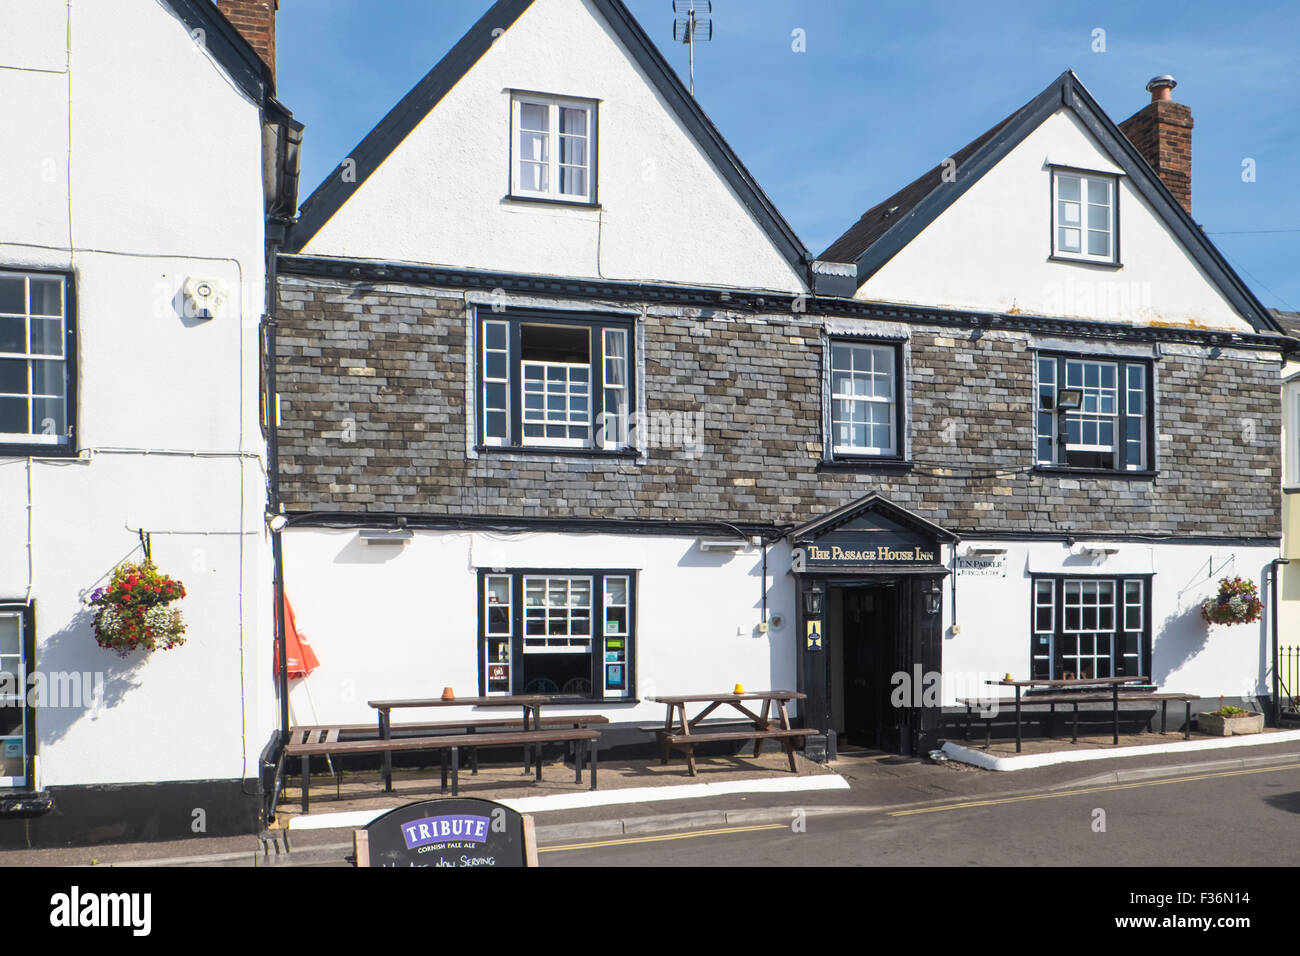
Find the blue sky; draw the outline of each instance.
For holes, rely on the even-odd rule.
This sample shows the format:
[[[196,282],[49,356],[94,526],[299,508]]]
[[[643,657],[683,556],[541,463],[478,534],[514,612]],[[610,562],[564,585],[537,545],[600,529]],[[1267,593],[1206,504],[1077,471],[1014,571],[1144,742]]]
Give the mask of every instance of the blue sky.
[[[1114,121],[1122,121],[1149,101],[1144,85],[1154,75],[1172,73],[1180,83],[1174,95],[1193,112],[1193,215],[1266,305],[1300,311],[1300,4],[1281,0],[1240,5],[1186,0],[1170,7],[1119,2],[966,4],[864,0],[714,0],[715,40],[697,48],[696,97],[813,254],[818,253],[868,209],[1029,100],[1066,68],[1073,68]],[[278,95],[307,126],[301,187],[304,198],[490,5],[489,0],[281,0],[278,37]],[[672,0],[628,0],[628,6],[680,74],[687,71],[686,49],[672,44]],[[807,52],[792,51],[793,30],[805,31]],[[1242,162],[1254,159],[1255,182],[1243,182]],[[1104,30],[1105,52],[1093,52],[1095,30]]]

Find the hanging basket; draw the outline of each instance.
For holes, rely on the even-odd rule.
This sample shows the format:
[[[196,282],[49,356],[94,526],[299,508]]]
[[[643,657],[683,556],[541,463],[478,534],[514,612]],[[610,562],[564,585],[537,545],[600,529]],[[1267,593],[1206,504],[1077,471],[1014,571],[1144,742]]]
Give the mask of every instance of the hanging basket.
[[[1258,596],[1256,586],[1252,580],[1237,577],[1220,579],[1218,595],[1205,600],[1201,606],[1201,613],[1207,623],[1227,625],[1254,623],[1260,619],[1262,612],[1262,603]]]
[[[184,643],[185,626],[180,610],[169,605],[187,596],[182,582],[161,573],[150,560],[141,563],[126,563],[115,569],[109,584],[94,591],[88,601],[91,606],[97,608],[93,623],[96,640],[100,646],[126,656],[137,650],[169,650]]]

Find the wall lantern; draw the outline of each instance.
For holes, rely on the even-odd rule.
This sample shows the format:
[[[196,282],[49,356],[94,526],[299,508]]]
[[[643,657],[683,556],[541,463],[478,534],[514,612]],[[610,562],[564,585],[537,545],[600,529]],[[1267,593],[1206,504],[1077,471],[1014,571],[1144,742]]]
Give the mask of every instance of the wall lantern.
[[[823,604],[824,590],[820,582],[814,581],[804,592],[804,604],[807,617],[812,618],[820,618],[823,610]]]
[[[942,590],[937,582],[932,582],[924,592],[926,613],[930,615],[936,615],[940,613],[942,602]]]

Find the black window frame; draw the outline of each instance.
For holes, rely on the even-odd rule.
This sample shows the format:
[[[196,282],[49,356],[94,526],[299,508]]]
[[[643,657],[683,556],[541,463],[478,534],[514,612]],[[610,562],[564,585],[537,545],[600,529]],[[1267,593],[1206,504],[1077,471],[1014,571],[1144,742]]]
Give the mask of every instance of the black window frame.
[[[75,275],[72,270],[21,267],[14,263],[0,267],[0,276],[23,276],[56,277],[64,280],[64,360],[66,381],[65,410],[67,441],[58,443],[25,442],[21,440],[0,439],[0,457],[74,457],[78,456],[78,407],[77,394],[78,374],[76,340],[77,316],[77,305]]]
[[[20,787],[0,786],[0,793],[23,793],[36,791],[35,760],[37,753],[37,708],[32,706],[31,691],[35,669],[36,643],[36,620],[35,603],[16,600],[0,600],[0,612],[17,613],[21,616],[24,668],[20,693],[23,699],[24,721],[24,785]]]
[[[823,358],[825,365],[823,380],[825,395],[823,406],[823,463],[830,465],[841,464],[845,465],[877,463],[907,465],[909,446],[907,429],[908,383],[905,361],[907,340],[901,338],[843,334],[834,334],[826,337]],[[895,402],[894,423],[896,439],[895,453],[835,452],[834,367],[833,350],[838,345],[853,345],[892,349],[894,353],[894,388]]]
[[[479,308],[476,312],[474,349],[475,415],[474,450],[479,453],[509,452],[523,454],[636,457],[636,421],[639,397],[637,392],[639,352],[637,348],[635,316],[510,308],[503,310]],[[523,441],[522,405],[523,387],[521,329],[523,325],[543,325],[585,328],[590,332],[589,423],[592,444],[588,446],[555,445]],[[604,333],[607,329],[625,332],[627,347],[627,442],[623,447],[607,448],[595,444],[604,411],[605,390]],[[505,444],[490,444],[486,436],[484,351],[487,324],[496,322],[508,324],[509,370],[508,401],[508,435]]]
[[[1152,477],[1158,472],[1156,430],[1156,362],[1154,357],[1073,352],[1054,349],[1037,349],[1032,351],[1033,457],[1035,471],[1079,473],[1121,477]],[[1055,362],[1055,395],[1063,386],[1066,363],[1070,361],[1111,363],[1117,365],[1117,400],[1115,440],[1115,467],[1103,468],[1068,463],[1065,459],[1064,444],[1060,439],[1060,411],[1055,407],[1051,408],[1053,461],[1042,462],[1039,451],[1040,432],[1038,416],[1045,413],[1041,406],[1041,386],[1039,376],[1039,362],[1047,358]],[[1147,453],[1145,466],[1133,469],[1127,468],[1126,420],[1128,416],[1127,370],[1130,365],[1143,367],[1146,406],[1143,437]]]
[[[1029,625],[1030,639],[1028,671],[1032,679],[1061,679],[1064,650],[1064,591],[1066,583],[1110,581],[1115,582],[1115,627],[1111,633],[1111,676],[1140,676],[1151,678],[1153,637],[1152,616],[1154,573],[1078,574],[1054,573],[1032,573],[1030,577]],[[1052,582],[1054,591],[1053,606],[1053,626],[1048,658],[1050,671],[1047,677],[1040,677],[1035,670],[1035,654],[1041,636],[1036,619],[1038,586],[1039,582]],[[1142,627],[1139,632],[1126,627],[1125,584],[1140,581],[1143,585]],[[1124,634],[1138,634],[1139,670],[1145,669],[1147,673],[1131,674],[1121,673],[1117,666],[1124,656],[1122,644]]]
[[[596,687],[598,678],[601,693],[588,696],[570,694],[555,699],[560,702],[616,704],[637,702],[637,654],[638,572],[634,569],[599,568],[479,568],[476,595],[478,624],[477,653],[478,692],[481,697],[505,693],[520,694],[527,682],[526,659],[524,652],[524,602],[523,579],[527,577],[591,577],[593,602],[589,679],[591,687]],[[489,640],[487,614],[488,578],[509,577],[511,581],[509,690],[490,692],[487,674]],[[624,660],[611,663],[622,663],[627,693],[622,696],[605,696],[604,670],[607,663],[604,642],[605,578],[626,577],[628,581],[626,635],[617,635],[625,638]],[[595,646],[598,638],[601,643],[599,652]]]

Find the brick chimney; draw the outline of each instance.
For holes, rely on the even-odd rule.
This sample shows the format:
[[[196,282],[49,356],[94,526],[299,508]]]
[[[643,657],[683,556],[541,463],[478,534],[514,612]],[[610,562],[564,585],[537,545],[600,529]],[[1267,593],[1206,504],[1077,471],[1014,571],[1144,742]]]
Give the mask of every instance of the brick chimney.
[[[1189,107],[1171,100],[1172,89],[1178,84],[1172,76],[1162,75],[1152,79],[1145,87],[1152,97],[1150,104],[1118,125],[1190,215],[1191,211],[1191,140],[1193,121]]]
[[[276,62],[275,23],[279,0],[216,0],[217,8],[238,30],[270,68],[274,77]]]

